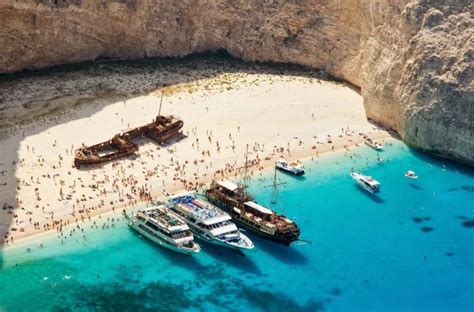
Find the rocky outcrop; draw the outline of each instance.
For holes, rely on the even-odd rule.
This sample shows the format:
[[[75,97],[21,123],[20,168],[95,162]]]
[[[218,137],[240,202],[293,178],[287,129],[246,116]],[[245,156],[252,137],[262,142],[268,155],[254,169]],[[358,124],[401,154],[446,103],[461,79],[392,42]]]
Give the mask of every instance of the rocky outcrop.
[[[468,163],[474,164],[474,4],[469,0],[311,0],[286,1],[278,0],[179,0],[2,0],[0,7],[0,73],[100,58],[138,58],[154,56],[182,56],[190,53],[225,48],[230,54],[248,60],[287,62],[325,69],[331,74],[360,87],[368,117],[398,132],[407,143],[419,148]]]

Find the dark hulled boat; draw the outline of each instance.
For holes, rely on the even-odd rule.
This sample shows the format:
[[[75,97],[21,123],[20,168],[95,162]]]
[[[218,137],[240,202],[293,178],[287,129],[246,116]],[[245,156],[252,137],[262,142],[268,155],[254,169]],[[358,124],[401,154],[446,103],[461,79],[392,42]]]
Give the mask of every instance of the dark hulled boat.
[[[232,216],[234,221],[240,225],[272,241],[288,246],[299,238],[300,232],[298,227],[294,222],[282,215],[280,215],[273,211],[256,203],[243,187],[226,180],[219,182],[213,181],[210,187],[205,193],[206,198],[212,203],[220,207]]]
[[[121,158],[135,153],[139,148],[132,140],[145,136],[159,144],[169,140],[179,133],[184,124],[180,118],[172,115],[168,116],[164,116],[160,115],[163,96],[163,92],[162,94],[158,115],[153,122],[144,126],[138,127],[116,135],[111,139],[105,142],[90,146],[83,146],[75,151],[74,165],[77,169],[82,165],[90,165],[103,163]]]
[[[160,143],[170,140],[174,136],[178,134],[183,125],[183,121],[179,118],[175,116],[158,116],[154,122],[141,127],[135,128],[124,133],[115,135],[112,139],[92,146],[84,146],[75,151],[74,165],[78,168],[82,165],[98,164],[118,159],[135,153],[139,147],[131,141],[144,135],[153,141]]]

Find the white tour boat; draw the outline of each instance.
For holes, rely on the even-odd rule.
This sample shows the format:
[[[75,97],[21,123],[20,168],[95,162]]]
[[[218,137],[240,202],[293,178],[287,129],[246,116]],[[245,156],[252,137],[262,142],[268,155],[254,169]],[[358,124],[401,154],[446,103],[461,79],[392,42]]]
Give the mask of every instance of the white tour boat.
[[[414,171],[410,170],[408,171],[404,174],[405,176],[406,177],[412,179],[417,179],[418,177],[415,173]]]
[[[380,191],[380,183],[371,177],[369,176],[364,175],[360,173],[355,172],[351,172],[350,174],[353,179],[363,188],[369,192],[371,193],[375,193]]]
[[[383,149],[383,145],[377,142],[371,138],[370,137],[366,137],[364,140],[365,144],[371,147],[376,150],[381,150]]]
[[[282,158],[275,162],[275,167],[284,171],[291,173],[295,175],[303,175],[305,172],[299,161],[291,162],[289,162],[283,158]]]
[[[193,232],[197,237],[207,242],[221,246],[227,247],[238,250],[253,249],[254,247],[252,242],[247,236],[240,232],[236,225],[231,220],[231,216],[205,200],[198,197],[196,193],[192,191],[171,196],[168,205],[170,208],[186,221]]]
[[[200,246],[194,242],[194,237],[187,224],[183,221],[175,214],[163,205],[159,205],[139,210],[136,214],[132,216],[129,222],[129,226],[158,245],[183,254],[190,255],[200,252]]]

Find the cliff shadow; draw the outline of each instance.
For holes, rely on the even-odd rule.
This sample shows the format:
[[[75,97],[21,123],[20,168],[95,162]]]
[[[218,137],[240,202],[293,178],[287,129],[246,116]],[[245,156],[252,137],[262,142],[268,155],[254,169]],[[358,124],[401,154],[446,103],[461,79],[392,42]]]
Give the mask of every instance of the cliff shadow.
[[[281,75],[312,78],[341,83],[322,70],[315,70],[296,65],[269,63],[255,63],[242,61],[232,57],[222,50],[215,53],[194,54],[180,59],[166,58],[153,58],[129,61],[105,60],[58,66],[40,70],[0,75],[0,137],[2,143],[0,157],[0,234],[2,247],[23,228],[32,225],[28,222],[19,222],[15,215],[20,212],[30,214],[41,212],[40,204],[36,207],[25,207],[17,197],[18,188],[33,187],[31,181],[21,181],[15,176],[22,161],[18,153],[20,145],[26,138],[46,131],[50,128],[63,123],[92,116],[111,104],[148,94],[163,87],[204,79],[213,78],[223,74],[234,73]],[[77,148],[82,142],[81,137],[72,137],[71,141]],[[3,259],[0,252],[0,268],[3,268]],[[84,169],[93,171],[93,167]],[[44,223],[40,223],[39,228],[43,227]],[[117,128],[117,133],[123,130]]]
[[[423,159],[427,163],[432,166],[441,170],[463,171],[473,178],[474,178],[474,167],[466,164],[461,163],[439,156],[431,154],[428,154],[418,149],[408,146],[409,151],[418,158]]]

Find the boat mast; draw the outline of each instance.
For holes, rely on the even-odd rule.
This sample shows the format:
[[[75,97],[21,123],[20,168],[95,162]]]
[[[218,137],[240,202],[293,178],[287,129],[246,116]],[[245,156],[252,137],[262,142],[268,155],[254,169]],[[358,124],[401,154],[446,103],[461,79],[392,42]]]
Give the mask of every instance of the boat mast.
[[[274,173],[272,189],[272,193],[271,204],[273,208],[276,204],[277,200],[277,187],[276,178],[277,170],[275,166],[274,171]]]
[[[273,178],[273,183],[264,187],[272,187],[271,202],[272,210],[276,211],[275,207],[276,207],[277,200],[278,196],[278,188],[276,188],[280,185],[285,185],[286,183],[287,182],[283,182],[277,183],[277,169],[275,166]]]
[[[243,179],[244,183],[243,183],[245,186],[247,179],[248,181],[248,143],[246,146],[245,160],[244,169],[244,174]]]
[[[161,114],[162,103],[164,94],[164,90],[162,90],[160,102],[158,115],[157,118],[159,118]]]

